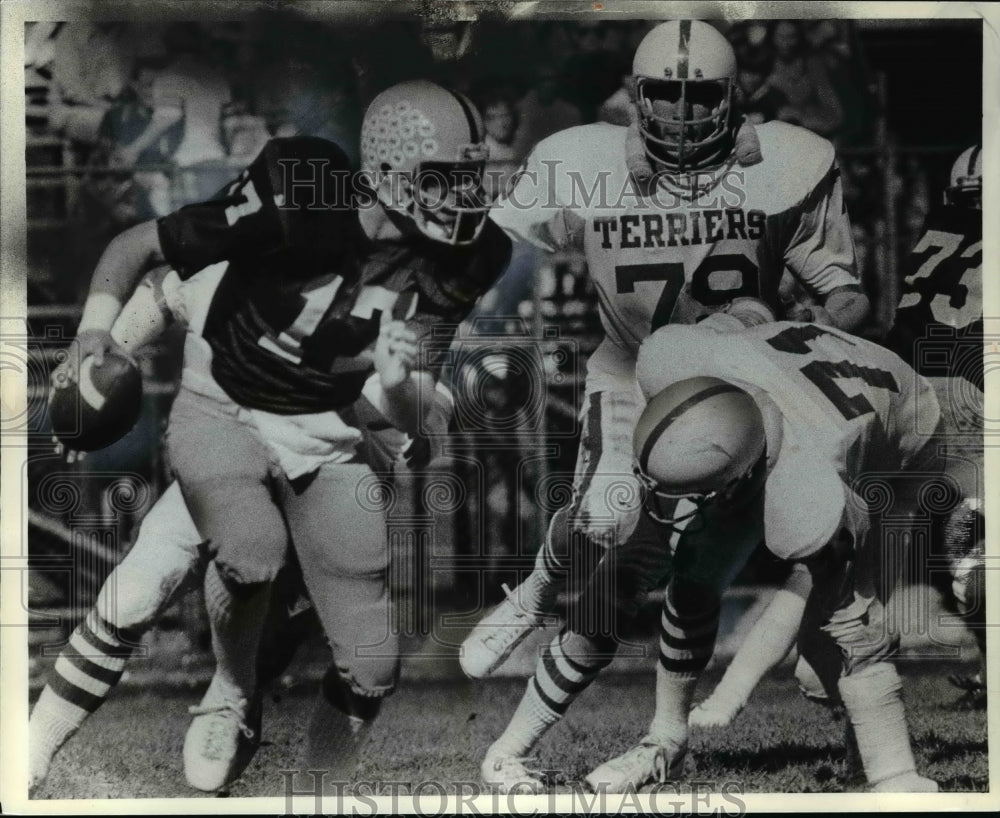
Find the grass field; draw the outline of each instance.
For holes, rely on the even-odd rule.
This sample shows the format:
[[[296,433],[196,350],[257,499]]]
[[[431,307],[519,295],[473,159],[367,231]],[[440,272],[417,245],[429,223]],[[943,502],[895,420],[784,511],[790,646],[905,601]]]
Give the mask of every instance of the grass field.
[[[822,706],[804,700],[795,689],[791,666],[785,664],[761,684],[746,710],[729,729],[694,732],[687,774],[702,782],[739,782],[745,792],[823,792],[852,790],[843,754],[843,723]],[[485,749],[502,730],[524,688],[524,680],[507,678],[478,683],[451,676],[421,681],[411,679],[386,703],[362,756],[357,780],[406,783],[441,782],[453,790],[455,782],[479,782],[478,765]],[[197,703],[201,691],[170,686],[118,691],[63,749],[35,798],[128,798],[197,796],[184,782],[181,755],[189,705]],[[584,694],[538,747],[538,756],[557,791],[582,779],[596,764],[629,748],[643,733],[652,711],[653,677],[653,673],[605,674]],[[958,693],[947,683],[946,674],[970,667],[905,661],[900,664],[918,769],[939,782],[943,791],[985,791],[988,787],[986,713],[953,711],[948,707]],[[297,767],[315,686],[304,683],[265,702],[263,745],[241,778],[230,786],[228,797],[283,796],[286,781],[279,771]],[[718,678],[719,671],[708,673],[699,692],[707,691]]]

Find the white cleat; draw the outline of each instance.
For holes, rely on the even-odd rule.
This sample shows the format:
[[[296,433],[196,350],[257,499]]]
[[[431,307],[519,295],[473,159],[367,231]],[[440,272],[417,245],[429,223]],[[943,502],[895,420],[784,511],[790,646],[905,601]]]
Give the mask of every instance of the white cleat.
[[[742,705],[735,708],[719,706],[709,698],[692,709],[689,714],[688,723],[689,727],[708,728],[714,728],[725,727],[732,723],[742,710]]]
[[[546,622],[546,612],[528,610],[521,602],[522,591],[529,583],[538,582],[530,577],[512,591],[505,583],[502,587],[508,597],[477,624],[463,642],[460,657],[460,665],[467,676],[476,679],[486,678],[500,667],[513,651],[533,630]]]
[[[873,785],[869,791],[873,792],[896,793],[906,792],[919,793],[935,793],[939,791],[939,786],[934,780],[921,776],[914,771],[910,771],[893,777]]]
[[[195,716],[185,736],[183,755],[185,777],[189,785],[202,791],[213,792],[223,787],[236,777],[245,765],[241,761],[241,756],[245,757],[241,743],[241,738],[251,742],[259,739],[258,731],[247,725],[248,700],[218,692],[219,686],[214,679],[200,705],[189,707],[189,713]]]
[[[594,792],[621,793],[629,790],[636,791],[642,786],[653,783],[662,783],[677,779],[682,771],[687,749],[687,744],[667,746],[654,743],[647,737],[640,744],[618,757],[604,763],[590,773],[585,780]]]
[[[482,781],[492,789],[501,793],[526,794],[539,794],[546,792],[546,785],[540,771],[530,769],[527,765],[532,759],[508,755],[491,747],[488,751],[481,765]]]

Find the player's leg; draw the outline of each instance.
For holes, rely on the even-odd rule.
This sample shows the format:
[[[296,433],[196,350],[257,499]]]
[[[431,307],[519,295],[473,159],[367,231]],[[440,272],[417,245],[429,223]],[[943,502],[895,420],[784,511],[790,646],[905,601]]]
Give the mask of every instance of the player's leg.
[[[270,597],[270,584],[284,563],[288,538],[284,520],[273,498],[269,455],[254,429],[238,421],[231,405],[204,401],[182,392],[173,408],[168,435],[170,457],[194,522],[207,541],[213,559],[205,575],[205,597],[217,669],[202,702],[191,710],[194,717],[185,739],[184,754],[185,775],[190,786],[211,792],[231,780],[245,754],[237,755],[243,742],[260,739],[252,724],[257,695],[256,662],[260,637]]]
[[[716,727],[728,725],[743,708],[757,685],[767,672],[783,660],[795,643],[812,580],[807,568],[800,563],[796,563],[783,586],[778,590],[749,632],[732,660],[724,675],[710,696],[690,711],[689,726]]]
[[[399,670],[399,650],[387,580],[389,558],[385,514],[386,496],[372,490],[376,479],[368,465],[353,463],[324,466],[313,474],[282,486],[282,500],[304,580],[333,651],[333,663],[325,676],[309,726],[305,761],[308,769],[330,770],[330,780],[349,781],[361,742],[378,713],[383,699],[394,690]]]
[[[460,662],[466,674],[474,678],[486,677],[499,667],[531,630],[541,624],[554,606],[559,593],[566,588],[573,572],[573,562],[586,544],[612,547],[625,541],[635,523],[639,492],[632,470],[632,435],[642,404],[633,390],[609,381],[606,385],[617,385],[619,389],[589,392],[581,417],[582,428],[573,488],[573,501],[553,516],[531,573],[516,589],[507,592],[507,599],[480,621],[463,643]],[[604,381],[588,379],[588,386],[600,386]]]
[[[172,484],[143,519],[134,546],[106,580],[93,608],[72,634],[68,644],[59,655],[51,675],[32,712],[29,723],[29,755],[32,786],[40,784],[47,774],[53,756],[84,720],[101,706],[121,677],[126,661],[141,638],[164,610],[200,577],[201,538],[189,515],[178,486]]]
[[[670,551],[660,529],[647,520],[645,525],[641,520],[626,544],[605,552],[596,570],[591,573],[582,592],[569,608],[567,627],[544,648],[518,707],[503,733],[488,749],[481,768],[484,781],[502,791],[542,792],[544,784],[526,759],[547,730],[561,719],[571,704],[613,658],[623,626],[634,617],[644,594],[662,583],[670,565]]]
[[[985,710],[987,683],[985,605],[985,545],[983,537],[984,521],[978,502],[973,500],[964,502],[953,511],[945,527],[944,546],[948,557],[951,576],[951,591],[959,614],[975,637],[979,654],[979,671],[970,677],[953,674],[948,678],[952,683],[966,692],[954,703],[957,709]]]
[[[274,582],[270,602],[260,643],[257,665],[258,686],[262,689],[282,676],[292,662],[298,649],[310,638],[322,630],[314,606],[308,596],[296,556],[293,550],[288,556],[287,563]]]
[[[982,499],[985,495],[983,445],[983,393],[965,378],[928,378],[938,399],[940,423],[936,431],[937,442],[943,441],[947,446],[945,457],[937,459],[937,465],[957,488],[963,499],[943,514],[938,508],[931,511],[938,523],[930,544],[935,563],[946,563],[951,581],[943,584],[941,590],[953,600],[958,613],[976,639],[979,656],[979,671],[971,676],[950,675],[949,680],[966,692],[953,704],[958,709],[986,709],[985,620],[985,567]]]
[[[957,482],[965,498],[952,509],[940,527],[939,535],[932,544],[932,552],[943,557],[947,564],[951,579],[947,589],[953,600],[958,613],[975,638],[978,651],[979,670],[971,676],[951,675],[948,680],[966,692],[953,704],[958,709],[986,709],[986,694],[985,557],[985,532],[981,498],[984,494],[983,483],[983,455],[981,446],[949,444],[946,474]]]
[[[901,680],[892,661],[898,650],[899,637],[888,630],[882,596],[889,583],[879,574],[882,555],[877,531],[868,531],[864,525],[856,522],[841,529],[841,534],[808,563],[813,579],[813,591],[808,602],[806,619],[820,623],[821,629],[836,642],[840,652],[841,666],[835,689],[845,707],[864,770],[872,792],[936,792],[936,782],[918,775],[910,743],[907,721],[901,695]],[[866,508],[862,499],[856,495],[848,498],[847,508],[857,510]],[[818,674],[829,675],[829,670],[814,666]],[[808,609],[814,607],[817,614],[814,618]]]
[[[647,734],[636,747],[596,768],[587,778],[592,787],[618,792],[654,781],[664,781],[679,774],[687,750],[688,720],[697,681],[712,657],[718,629],[721,596],[746,563],[763,536],[763,483],[760,490],[741,499],[737,507],[706,509],[700,516],[689,522],[683,532],[653,523],[644,512],[640,524],[659,528],[661,538],[669,537],[670,545],[675,550],[671,578],[666,590],[661,619],[660,657],[656,669],[655,711]]]

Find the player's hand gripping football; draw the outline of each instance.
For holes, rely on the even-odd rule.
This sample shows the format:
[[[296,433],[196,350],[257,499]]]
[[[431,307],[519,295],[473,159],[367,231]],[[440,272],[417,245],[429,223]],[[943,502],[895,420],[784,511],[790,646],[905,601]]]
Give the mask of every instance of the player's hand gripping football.
[[[108,330],[90,329],[79,332],[76,338],[76,348],[75,352],[71,349],[70,353],[66,358],[53,372],[51,378],[51,386],[55,389],[61,389],[77,382],[80,363],[89,356],[94,356],[94,366],[100,366],[103,362],[105,355],[110,352],[117,351],[126,354],[113,338]]]
[[[408,381],[410,373],[417,361],[418,346],[415,333],[406,327],[405,322],[383,317],[374,353],[374,363],[384,390],[393,390]]]

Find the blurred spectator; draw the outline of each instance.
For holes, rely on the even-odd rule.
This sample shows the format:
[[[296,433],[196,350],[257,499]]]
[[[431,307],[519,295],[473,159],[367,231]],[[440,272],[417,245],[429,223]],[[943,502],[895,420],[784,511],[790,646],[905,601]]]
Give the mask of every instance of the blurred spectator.
[[[754,22],[735,26],[727,33],[737,58],[737,83],[736,94],[740,109],[750,123],[758,124],[775,119],[779,110],[787,104],[786,96],[766,82],[773,68],[774,54],[768,25]]]
[[[597,111],[597,120],[617,125],[628,126],[636,116],[635,108],[631,90],[631,79],[632,73],[631,58],[623,53],[619,53],[614,59],[612,70],[619,80],[618,88],[602,102]]]
[[[485,90],[481,90],[476,94],[477,104],[482,115],[486,134],[484,140],[489,150],[486,184],[488,194],[492,197],[499,195],[504,189],[507,179],[516,171],[524,157],[515,150],[515,140],[519,123],[519,114],[511,91],[505,87],[494,85]]]
[[[49,81],[49,92],[45,101],[27,112],[29,119],[43,119],[50,133],[63,134],[70,139],[88,144],[96,142],[101,121],[114,100],[120,96],[128,81],[136,52],[137,38],[132,27],[125,23],[91,22],[76,21],[64,23],[37,22],[26,30],[25,51],[25,65],[31,76]]]
[[[216,60],[217,53],[199,23],[185,22],[170,24],[164,34],[164,41],[172,58],[158,77],[156,92],[161,100],[173,96],[182,105],[184,113],[184,134],[174,159],[182,167],[189,167],[200,162],[225,158],[225,151],[221,142],[221,115],[223,106],[231,100],[231,90],[224,69]]]
[[[104,164],[130,171],[129,177],[136,189],[112,205],[112,210],[120,210],[130,198],[136,213],[116,212],[113,217],[119,222],[137,221],[167,214],[172,208],[170,181],[162,166],[170,162],[181,139],[183,127],[181,109],[171,101],[161,105],[154,92],[156,79],[164,64],[162,59],[137,59],[130,82],[122,96],[104,116],[99,129],[100,148],[92,159],[92,164]],[[105,179],[91,178],[88,183],[102,189],[108,184],[114,185],[124,196],[129,189],[127,178],[119,181],[112,175]]]
[[[538,142],[552,134],[583,123],[583,118],[579,107],[567,99],[567,91],[560,68],[554,61],[546,61],[537,67],[535,85],[520,101],[517,105],[520,123],[513,149],[520,155],[526,156]]]
[[[874,129],[877,115],[877,104],[872,82],[860,45],[857,41],[853,22],[848,20],[817,20],[804,23],[804,32],[813,54],[825,64],[831,84],[843,110],[843,119],[838,132],[838,143],[853,145],[871,144],[875,137]]]
[[[811,53],[799,21],[782,20],[774,25],[771,38],[774,51],[774,61],[771,72],[765,84],[769,91],[777,91],[788,101],[775,112],[778,119],[803,126],[824,137],[833,137],[840,128],[843,118],[841,106],[831,82],[829,71],[823,59]]]
[[[566,64],[567,97],[579,107],[584,121],[593,121],[598,118],[598,109],[618,89],[623,71],[630,71],[630,67],[622,69],[623,55],[612,48],[617,38],[613,33],[609,43],[608,32],[615,27],[609,24],[595,21],[576,23],[571,30],[574,52]]]
[[[899,207],[900,228],[898,252],[903,255],[921,238],[923,227],[931,207],[931,187],[929,179],[920,159],[917,155],[910,154],[902,157],[898,174],[892,183]]]
[[[326,59],[322,61],[308,59],[308,54],[290,59],[287,70],[277,84],[282,94],[280,104],[271,111],[273,133],[277,136],[308,135],[328,139],[339,145],[356,164],[359,159],[358,135],[360,131],[362,112],[352,68],[348,62]]]
[[[164,65],[164,59],[144,58],[136,62],[130,81],[122,95],[105,114],[99,128],[99,137],[112,151],[111,163],[119,166],[154,165],[168,162],[180,143],[183,128],[182,111],[175,105],[163,105],[153,92],[157,77]]]
[[[228,156],[232,159],[252,160],[261,150],[270,137],[265,117],[251,113],[246,102],[241,99],[223,106],[222,121],[223,140]]]
[[[278,15],[265,15],[257,20],[259,44],[253,71],[255,77],[251,97],[255,105],[254,112],[264,118],[267,131],[277,137],[308,135],[328,139],[338,144],[356,165],[359,158],[358,141],[363,110],[362,94],[367,92],[371,83],[375,92],[382,90],[379,70],[384,66],[374,64],[371,46],[363,32],[353,33],[349,30],[339,30]],[[423,49],[414,30],[409,52],[403,47],[403,33],[399,26],[386,26],[385,33],[388,52],[405,58]]]
[[[519,162],[521,157],[514,151],[513,144],[518,126],[518,111],[512,99],[506,93],[500,92],[490,96],[483,96],[481,107],[486,134],[485,141],[490,151],[490,162],[497,161]]]
[[[231,177],[231,170],[219,162],[227,157],[222,141],[222,109],[232,98],[232,92],[217,44],[210,40],[200,24],[192,22],[170,23],[164,32],[163,40],[171,59],[157,77],[154,92],[161,107],[178,106],[183,112],[183,135],[173,159],[182,172],[180,178],[183,185],[179,203],[202,200],[211,196]]]

